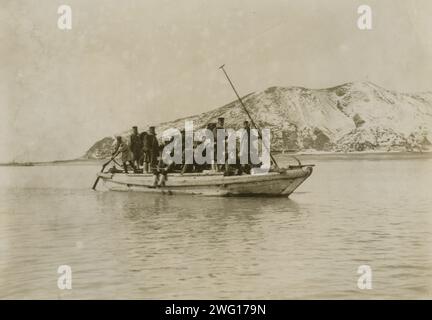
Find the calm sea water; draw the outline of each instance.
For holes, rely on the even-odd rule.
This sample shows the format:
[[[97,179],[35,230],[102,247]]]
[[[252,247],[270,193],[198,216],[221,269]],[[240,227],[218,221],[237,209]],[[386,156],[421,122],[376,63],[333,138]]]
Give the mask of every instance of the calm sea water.
[[[426,154],[415,156],[402,155],[318,156],[303,160],[317,165],[313,174],[290,198],[214,198],[194,196],[168,196],[127,192],[93,192],[90,188],[100,167],[76,165],[25,167],[0,167],[0,298],[72,298],[123,298],[224,299],[359,298],[432,298],[432,157]],[[57,267],[68,264],[72,269],[72,290],[59,290],[57,286]],[[360,290],[357,286],[359,265],[369,265],[372,270],[372,290]],[[280,161],[285,164],[289,158],[281,156]]]

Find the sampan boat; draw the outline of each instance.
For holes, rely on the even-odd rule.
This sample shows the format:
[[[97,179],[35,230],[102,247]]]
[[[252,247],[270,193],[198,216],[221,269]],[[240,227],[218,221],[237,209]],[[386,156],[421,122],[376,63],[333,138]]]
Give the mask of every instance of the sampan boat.
[[[299,165],[291,166],[285,169],[279,169],[277,165],[276,161],[270,153],[271,160],[277,169],[266,173],[237,175],[227,175],[210,171],[199,173],[168,173],[163,180],[163,184],[159,183],[159,178],[155,179],[155,174],[134,174],[112,172],[104,173],[104,169],[113,158],[108,162],[104,164],[101,171],[98,175],[92,189],[95,190],[98,182],[101,178],[107,188],[111,190],[122,191],[133,191],[152,192],[168,194],[190,194],[216,196],[245,196],[249,195],[260,196],[288,196],[296,190],[311,174],[313,170],[313,165],[301,165],[300,161],[294,157],[297,161]],[[220,68],[224,73],[246,114],[249,118],[253,127],[257,129],[259,138],[262,139],[259,129],[235,88],[222,64]]]
[[[245,196],[249,195],[260,196],[288,196],[302,184],[311,174],[313,169],[313,165],[300,165],[296,166],[291,166],[286,169],[279,170],[266,173],[229,176],[224,176],[223,173],[210,172],[200,173],[169,173],[164,186],[154,187],[154,174],[116,173],[98,173],[98,177],[103,181],[106,188],[115,191],[136,191],[169,194],[186,194],[216,196]]]

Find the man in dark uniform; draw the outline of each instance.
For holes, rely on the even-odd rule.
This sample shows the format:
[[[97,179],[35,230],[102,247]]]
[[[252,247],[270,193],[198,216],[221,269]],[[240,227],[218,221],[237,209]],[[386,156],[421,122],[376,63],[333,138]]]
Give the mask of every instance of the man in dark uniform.
[[[250,173],[251,165],[252,164],[251,160],[251,156],[250,156],[252,148],[254,148],[255,147],[254,142],[250,139],[254,139],[251,135],[251,129],[248,121],[244,121],[243,124],[243,129],[245,130],[244,134],[241,139],[240,153],[244,156],[247,154],[247,163],[245,163],[241,164],[242,170],[243,172]]]
[[[226,166],[223,164],[218,164],[217,159],[218,161],[217,149],[218,133],[218,129],[220,135],[221,133],[226,141],[226,133],[224,127],[224,119],[223,117],[219,117],[217,121],[216,127],[213,129],[214,143],[214,147],[215,163],[214,168],[218,171],[222,171],[222,169]]]
[[[144,168],[144,162],[146,158],[145,153],[146,155],[144,148],[144,144],[145,138],[148,132],[144,131],[140,133],[141,146],[142,146],[141,150],[140,161],[140,166],[141,164]]]
[[[140,135],[139,135],[137,126],[132,126],[133,131],[130,137],[130,147],[132,154],[132,160],[137,170],[138,169],[139,169],[140,164],[140,160],[142,153],[142,141]]]
[[[156,167],[157,163],[158,163],[159,149],[159,144],[156,135],[154,126],[152,126],[151,128],[150,126],[148,133],[144,138],[144,143],[145,161],[144,168],[145,172],[149,172]]]

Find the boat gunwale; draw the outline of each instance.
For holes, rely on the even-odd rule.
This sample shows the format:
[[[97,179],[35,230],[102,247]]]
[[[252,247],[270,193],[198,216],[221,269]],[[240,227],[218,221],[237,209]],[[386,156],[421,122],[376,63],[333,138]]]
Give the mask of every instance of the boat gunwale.
[[[225,176],[222,174],[199,174],[193,173],[188,176],[177,174],[174,177],[179,178],[183,177],[190,178],[195,178],[195,179],[188,179],[183,183],[172,185],[170,184],[162,188],[184,188],[197,186],[201,187],[205,187],[207,186],[212,187],[228,185],[233,185],[274,181],[289,180],[301,178],[307,178],[312,172],[311,170],[306,171],[300,168],[292,169],[282,172],[271,172],[264,174],[233,176]],[[153,174],[135,174],[113,173],[97,173],[102,179],[114,184],[118,184],[130,186],[134,186],[151,188],[150,183],[144,183],[150,181],[133,181],[115,180],[113,179],[115,175],[121,175],[121,177],[132,178],[143,177],[150,178],[154,176]],[[218,180],[211,180],[201,181],[197,180],[196,177],[210,177],[215,176],[219,178]],[[304,173],[294,176],[288,174],[291,171],[301,172]],[[172,175],[168,175],[168,177],[173,177]]]

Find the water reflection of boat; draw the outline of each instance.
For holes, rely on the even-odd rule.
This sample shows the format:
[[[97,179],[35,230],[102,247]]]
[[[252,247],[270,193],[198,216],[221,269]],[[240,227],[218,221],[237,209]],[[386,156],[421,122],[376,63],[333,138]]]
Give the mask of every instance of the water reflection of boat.
[[[102,180],[107,188],[114,191],[133,191],[152,192],[168,194],[191,194],[215,196],[239,196],[250,195],[273,196],[288,196],[304,182],[312,173],[312,165],[301,165],[297,166],[291,166],[287,169],[261,174],[233,176],[225,176],[221,173],[185,173],[187,174],[173,173],[169,174],[164,187],[153,187],[154,179],[154,174],[97,173]]]

